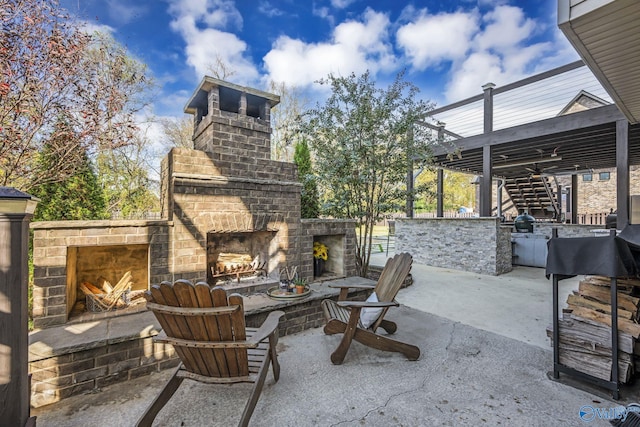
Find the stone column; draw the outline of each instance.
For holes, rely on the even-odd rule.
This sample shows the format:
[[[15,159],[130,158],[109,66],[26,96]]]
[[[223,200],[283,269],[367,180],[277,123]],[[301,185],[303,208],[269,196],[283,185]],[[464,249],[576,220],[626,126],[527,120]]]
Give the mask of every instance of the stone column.
[[[35,425],[35,419],[30,419],[30,381],[28,371],[28,249],[29,223],[38,200],[25,193],[9,187],[0,187],[0,400],[0,424],[10,426]]]
[[[209,90],[208,95],[207,101],[208,113],[210,115],[214,112],[220,111],[220,103],[219,86],[214,86]]]

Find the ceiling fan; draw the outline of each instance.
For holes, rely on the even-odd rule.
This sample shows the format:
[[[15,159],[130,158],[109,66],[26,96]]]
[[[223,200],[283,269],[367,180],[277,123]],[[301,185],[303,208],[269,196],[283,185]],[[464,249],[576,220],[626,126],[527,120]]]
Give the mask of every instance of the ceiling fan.
[[[531,173],[530,177],[534,178],[538,178],[544,173],[549,170],[551,170],[557,168],[557,165],[554,165],[546,167],[540,168],[537,163],[533,163],[533,168],[526,167],[525,169]]]

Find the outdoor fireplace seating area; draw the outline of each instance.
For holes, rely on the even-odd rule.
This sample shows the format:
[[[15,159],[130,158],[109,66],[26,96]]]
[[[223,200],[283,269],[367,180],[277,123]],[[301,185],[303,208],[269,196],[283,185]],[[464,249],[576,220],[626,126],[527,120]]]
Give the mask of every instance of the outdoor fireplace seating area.
[[[311,285],[309,294],[302,299],[277,301],[267,297],[267,290],[279,284],[278,272],[285,267],[296,267],[298,278],[309,284],[321,280],[349,280],[356,274],[355,253],[355,221],[340,219],[301,219],[301,188],[295,164],[271,160],[270,134],[270,109],[280,101],[277,96],[206,77],[190,100],[184,112],[194,115],[193,149],[174,147],[161,163],[161,220],[77,221],[47,221],[32,223],[34,276],[33,297],[33,323],[36,331],[30,335],[30,362],[34,380],[33,399],[38,405],[52,402],[73,394],[99,387],[111,381],[122,381],[175,363],[175,354],[150,342],[156,327],[148,322],[145,304],[137,304],[138,291],[144,293],[154,284],[184,280],[223,286],[228,294],[238,292],[244,295],[248,326],[276,307],[286,313],[281,329],[282,335],[320,326],[322,319],[318,298],[322,296]],[[318,240],[330,248],[325,271],[320,277],[314,276],[312,244]],[[249,103],[251,110],[230,108],[234,102]],[[128,270],[132,272],[130,292],[127,280],[117,286]]]

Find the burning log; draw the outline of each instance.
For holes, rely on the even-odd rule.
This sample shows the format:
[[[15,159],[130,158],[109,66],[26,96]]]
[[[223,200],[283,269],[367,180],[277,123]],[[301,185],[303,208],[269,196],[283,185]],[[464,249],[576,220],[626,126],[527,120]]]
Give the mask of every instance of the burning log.
[[[226,263],[219,261],[211,268],[211,272],[214,279],[224,279],[232,277],[235,277],[238,282],[240,282],[241,277],[249,275],[256,275],[262,273],[266,274],[266,270],[267,262],[252,261],[251,263]],[[238,258],[234,258],[235,261]]]

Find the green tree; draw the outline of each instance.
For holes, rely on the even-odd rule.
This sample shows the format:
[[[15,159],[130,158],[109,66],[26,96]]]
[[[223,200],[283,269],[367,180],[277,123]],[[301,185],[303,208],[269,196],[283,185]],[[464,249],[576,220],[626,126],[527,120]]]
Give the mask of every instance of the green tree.
[[[447,170],[443,170],[443,185],[444,189],[443,208],[445,211],[452,210],[456,210],[462,206],[471,208],[475,208],[475,187],[471,182],[473,175]],[[421,173],[416,180],[416,185],[426,190],[420,192],[420,207],[423,212],[435,212],[437,203],[437,174],[435,169],[428,169]],[[418,208],[418,203],[415,207]]]
[[[319,202],[317,185],[313,173],[310,151],[306,140],[303,139],[295,145],[294,162],[297,166],[299,179],[303,186],[301,192],[301,214],[302,218],[317,218],[319,214]]]
[[[138,138],[130,146],[100,153],[97,158],[97,165],[99,173],[99,181],[104,192],[108,210],[112,217],[128,219],[146,218],[150,212],[159,212],[160,208],[159,197],[152,191],[157,185],[150,179],[148,162],[145,147],[148,143],[143,139]]]
[[[145,76],[146,67],[130,56],[124,48],[107,35],[97,33],[90,35],[83,31],[79,22],[72,20],[59,5],[57,0],[0,0],[0,108],[0,185],[11,186],[27,191],[39,185],[65,180],[74,167],[83,167],[82,153],[89,153],[90,157],[96,152],[128,145],[138,130],[135,117],[148,102],[141,94],[148,94],[152,84]],[[44,145],[52,141],[65,141],[61,146],[50,145],[49,150],[60,150],[58,158],[65,158],[65,169],[52,168],[44,170],[36,166]],[[55,126],[62,116],[73,131],[73,137],[59,138],[56,132],[66,129]]]
[[[104,219],[110,217],[105,208],[105,200],[89,158],[85,152],[79,156],[81,160],[81,165],[75,167],[73,173],[61,181],[46,183],[33,187],[32,194],[41,200],[38,204],[34,216],[35,221],[83,220]],[[48,144],[39,158],[39,167],[48,168],[60,162],[58,158],[60,153],[56,150],[50,150]]]
[[[287,161],[291,161],[296,142],[301,138],[298,127],[300,115],[304,112],[305,106],[308,102],[306,98],[298,87],[294,86],[288,86],[283,82],[278,83],[270,80],[269,87],[269,91],[279,96],[280,100],[279,104],[275,106],[271,112],[270,120],[272,125],[271,144],[272,158],[276,160]]]
[[[361,275],[366,275],[371,253],[373,224],[382,219],[382,215],[407,196],[406,181],[407,172],[414,159],[427,159],[430,135],[422,126],[413,126],[426,115],[432,107],[429,103],[416,99],[418,92],[417,87],[403,80],[403,72],[385,89],[377,88],[369,72],[359,76],[352,74],[347,77],[330,76],[319,83],[329,85],[331,92],[325,103],[307,112],[302,128],[314,152],[316,165],[320,179],[324,212],[331,216],[354,219],[359,230],[356,248],[356,261]]]

